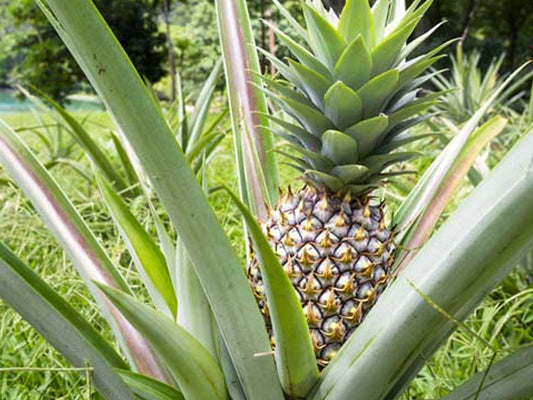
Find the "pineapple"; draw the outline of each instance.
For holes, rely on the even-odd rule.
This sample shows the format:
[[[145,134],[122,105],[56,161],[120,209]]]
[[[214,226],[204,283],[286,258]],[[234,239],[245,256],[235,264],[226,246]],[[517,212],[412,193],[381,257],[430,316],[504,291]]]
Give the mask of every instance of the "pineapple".
[[[389,282],[395,253],[394,235],[385,222],[384,204],[378,204],[371,191],[399,172],[385,172],[388,166],[412,158],[416,153],[395,151],[401,146],[425,137],[410,135],[407,130],[425,118],[417,116],[434,104],[439,93],[421,97],[419,88],[430,76],[422,74],[439,58],[438,53],[443,46],[410,60],[410,55],[432,32],[406,43],[432,1],[415,0],[407,10],[401,10],[393,0],[378,0],[371,9],[367,0],[348,0],[340,15],[325,10],[320,1],[308,2],[302,5],[307,28],[303,28],[278,4],[299,37],[295,40],[273,26],[279,39],[295,56],[284,62],[266,53],[281,75],[279,79],[265,79],[267,93],[296,123],[271,116],[277,127],[274,131],[287,140],[299,156],[286,154],[301,174],[305,186],[294,194],[290,188],[280,195],[279,203],[269,211],[267,220],[261,221],[263,229],[278,256],[298,295],[307,320],[318,365],[325,367],[365,317]],[[262,312],[270,328],[265,292],[258,262],[253,253],[247,274]]]

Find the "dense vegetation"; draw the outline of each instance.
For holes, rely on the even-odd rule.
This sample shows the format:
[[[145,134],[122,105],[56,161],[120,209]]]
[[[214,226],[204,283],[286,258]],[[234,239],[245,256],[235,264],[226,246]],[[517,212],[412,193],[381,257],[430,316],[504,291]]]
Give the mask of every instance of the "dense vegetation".
[[[183,84],[188,89],[204,81],[220,56],[216,24],[216,15],[212,0],[192,0],[186,1],[162,0],[106,0],[95,3],[111,26],[142,75],[151,83],[163,82],[159,87],[171,98],[169,73],[178,64]],[[90,90],[80,71],[45,18],[31,0],[18,1],[0,0],[0,87],[16,84],[33,85],[58,100],[64,100],[65,96],[74,92]],[[448,23],[438,31],[433,40],[438,42],[462,36],[465,50],[478,49],[485,64],[502,53],[506,54],[502,72],[508,72],[517,67],[533,55],[530,39],[533,34],[533,3],[527,0],[513,0],[504,2],[497,0],[437,0],[423,20],[417,32],[423,32],[444,20]],[[284,29],[289,29],[269,0],[254,0],[247,3],[253,18],[257,43],[264,48],[271,46],[268,29],[259,22],[259,18],[273,19]],[[344,4],[344,0],[326,0],[325,3],[339,9]],[[298,6],[298,0],[283,0],[283,4],[289,9]],[[169,55],[175,61],[170,66]],[[168,43],[173,45],[170,53]],[[264,69],[267,62],[263,59]]]
[[[388,199],[390,219],[421,176],[474,113],[503,85],[504,77],[532,56],[533,51],[527,39],[533,34],[533,5],[529,0],[493,1],[436,0],[417,34],[445,19],[450,20],[433,39],[438,42],[455,37],[463,37],[460,47],[449,46],[446,50],[451,57],[440,62],[451,69],[427,82],[428,90],[442,90],[446,92],[440,103],[433,105],[428,117],[415,131],[427,135],[423,142],[409,145],[408,150],[421,151],[423,156],[400,165],[395,172],[416,171],[416,174],[402,175],[379,194]],[[214,4],[207,0],[174,1],[170,0],[97,0],[97,5],[143,76],[159,95],[161,108],[171,128],[183,145],[191,118],[197,117],[192,109],[203,84],[221,57]],[[454,321],[460,327],[429,360],[403,396],[402,400],[441,398],[476,373],[483,370],[513,351],[533,342],[533,255],[531,251],[465,322]],[[62,187],[128,282],[148,302],[149,297],[127,245],[122,239],[95,181],[98,168],[60,114],[45,107],[33,97],[40,111],[36,113],[5,114],[0,117],[16,130]],[[34,86],[63,103],[69,94],[92,90],[83,75],[45,18],[31,1],[0,0],[0,84],[0,88],[15,85]],[[65,398],[79,400],[91,398],[91,382],[68,368],[68,362],[16,313],[0,300],[0,397],[4,400]],[[111,342],[113,335],[73,265],[45,227],[34,207],[22,194],[5,170],[0,165],[0,238],[74,306]],[[202,181],[208,189],[206,194],[243,265],[246,258],[240,214],[228,195],[216,189],[222,182],[237,192],[234,150],[227,116],[224,79],[214,79],[217,89],[203,133],[211,152],[192,158],[194,168],[209,159]],[[532,74],[526,70],[515,79],[516,86],[499,97],[484,116],[483,122],[496,118],[509,122],[481,153],[439,220],[439,226],[527,132],[533,122],[533,103],[529,103]],[[107,112],[72,114],[105,153],[114,169],[131,184],[129,166],[117,146],[117,127]],[[139,193],[144,177],[140,176],[133,190],[121,192],[132,213],[153,238],[157,237],[160,221],[174,240],[176,233],[162,206],[152,193]],[[274,50],[268,29],[259,22],[260,18],[273,19],[285,32],[291,29],[268,0],[249,1],[257,43],[263,48]],[[281,182],[299,182],[295,170],[281,163]],[[276,150],[293,155],[285,141],[277,138]],[[323,0],[332,9],[341,9],[343,1]],[[284,4],[290,10],[298,8],[298,0],[285,0]],[[268,73],[270,66],[265,57],[260,60],[262,70]],[[287,50],[277,45],[276,51],[280,59]],[[177,81],[168,73],[175,70],[180,77]]]

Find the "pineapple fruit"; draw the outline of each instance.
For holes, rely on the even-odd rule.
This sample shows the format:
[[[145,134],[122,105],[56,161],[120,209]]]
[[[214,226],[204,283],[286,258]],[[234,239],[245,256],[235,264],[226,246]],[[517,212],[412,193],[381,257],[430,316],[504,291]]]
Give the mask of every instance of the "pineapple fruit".
[[[295,40],[273,26],[279,39],[293,54],[286,63],[264,52],[282,76],[276,79],[265,78],[266,92],[296,123],[271,116],[276,126],[275,132],[287,140],[298,156],[286,154],[302,175],[304,187],[294,194],[290,188],[280,195],[279,203],[269,211],[268,219],[260,222],[272,247],[277,254],[298,295],[308,323],[318,365],[325,367],[363,319],[390,281],[395,249],[392,231],[386,226],[384,204],[378,204],[371,191],[399,172],[386,172],[388,166],[412,158],[416,153],[396,151],[399,147],[425,137],[411,135],[407,130],[425,118],[417,116],[434,104],[439,94],[420,97],[420,87],[430,76],[422,74],[437,60],[442,46],[415,58],[408,57],[432,32],[408,43],[408,39],[432,2],[415,0],[407,10],[399,10],[394,0],[378,0],[371,9],[368,0],[348,0],[339,16],[324,9],[321,2],[309,1],[302,5],[307,29],[303,28],[278,4],[299,37]],[[263,283],[257,259],[252,255],[247,274],[260,308],[270,329],[268,309]]]

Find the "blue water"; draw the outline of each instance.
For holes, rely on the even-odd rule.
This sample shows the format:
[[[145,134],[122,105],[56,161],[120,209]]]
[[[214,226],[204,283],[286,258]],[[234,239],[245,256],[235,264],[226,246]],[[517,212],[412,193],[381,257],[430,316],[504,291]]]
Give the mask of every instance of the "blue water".
[[[14,113],[28,111],[35,108],[35,105],[30,101],[25,99],[23,100],[16,99],[16,92],[11,90],[0,90],[0,113]],[[103,110],[102,104],[96,100],[88,99],[86,100],[77,99],[69,101],[66,105],[66,108],[71,111],[99,111]]]

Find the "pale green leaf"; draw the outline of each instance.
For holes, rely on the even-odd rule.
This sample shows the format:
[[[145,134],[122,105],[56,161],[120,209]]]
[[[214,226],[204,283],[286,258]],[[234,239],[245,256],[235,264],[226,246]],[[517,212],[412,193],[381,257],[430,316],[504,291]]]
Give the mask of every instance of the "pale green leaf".
[[[255,245],[255,249],[260,265],[262,277],[265,287],[271,321],[276,342],[275,354],[280,380],[286,394],[293,397],[304,397],[315,383],[319,375],[308,326],[296,293],[277,256],[272,249],[256,221],[239,199],[226,186],[226,189],[239,209],[244,218]]]
[[[128,207],[105,180],[95,173],[98,185],[113,218],[124,240],[154,304],[161,311],[166,312],[175,317],[177,312],[177,302],[172,282],[165,258],[163,254],[153,239],[130,211]]]
[[[169,372],[178,383],[185,398],[190,399],[228,399],[223,374],[215,359],[198,341],[179,325],[169,318],[121,291],[99,284],[100,289],[128,320],[132,325],[136,327],[151,344],[158,357],[164,362]]]
[[[109,343],[105,341],[95,329],[65,300],[60,296],[44,281],[4,246],[0,242],[0,297],[29,323],[69,361],[74,367],[83,368],[87,367],[87,362],[92,370],[91,379],[100,394],[111,400],[133,400],[134,396],[113,368],[128,368],[124,362]]]
[[[374,21],[368,0],[347,0],[345,4],[339,20],[337,29],[347,43],[349,43],[356,39],[360,35],[368,48],[372,49],[376,41],[375,40]]]
[[[324,110],[326,115],[335,125],[338,130],[343,130],[355,124],[360,121],[363,115],[363,104],[361,99],[357,94],[357,93],[340,81],[338,81],[330,87],[325,94],[324,99]]]
[[[273,29],[281,43],[287,47],[290,51],[300,62],[328,79],[331,79],[331,74],[324,64],[318,60],[315,56],[302,46],[292,39],[281,30],[274,25],[267,21],[265,23],[272,29]]]
[[[389,153],[407,144],[417,141],[432,137],[436,137],[440,135],[437,133],[429,133],[427,134],[421,134],[417,135],[411,134],[400,135],[389,141],[387,141],[385,145],[381,146],[375,150],[375,154],[382,154]]]
[[[356,184],[361,182],[368,174],[369,170],[367,166],[352,164],[354,165],[347,165],[337,166],[330,171],[331,174],[343,180],[347,184]]]
[[[301,148],[297,148],[296,146],[290,146],[294,151],[302,154],[314,168],[319,170],[326,171],[330,169],[335,165],[329,158],[324,156],[319,153],[306,150]]]
[[[126,370],[116,369],[115,370],[140,400],[185,400],[180,391],[173,387],[149,377]]]
[[[418,20],[416,20],[389,36],[378,45],[371,53],[373,64],[372,76],[377,76],[396,65],[396,64],[399,59],[401,50],[405,44],[408,38],[416,27]]]
[[[406,161],[418,156],[420,156],[420,153],[414,152],[395,152],[395,153],[370,156],[360,161],[361,164],[366,166],[369,170],[369,173],[373,175],[383,171],[387,167],[396,163]]]
[[[342,189],[346,186],[342,179],[320,171],[314,170],[307,170],[304,175],[304,179],[307,177],[310,183],[316,182],[317,180],[322,183],[331,191],[336,192]]]
[[[369,118],[377,116],[382,112],[387,102],[391,97],[397,88],[399,77],[399,72],[396,70],[390,70],[372,79],[357,91],[357,93],[361,99],[364,107],[364,117]]]
[[[321,145],[320,140],[309,133],[300,127],[284,120],[276,117],[270,116],[271,121],[283,128],[285,132],[297,138],[301,141],[305,148],[312,151],[316,151]],[[276,132],[280,132],[277,129]]]
[[[404,107],[397,111],[389,115],[390,127],[393,127],[404,121],[421,113],[427,110],[431,107],[440,103],[440,100],[422,99],[425,101],[414,102],[406,107]]]
[[[336,29],[322,16],[312,7],[304,2],[302,5],[309,35],[309,43],[313,51],[322,62],[332,71],[347,44]]]
[[[176,246],[176,263],[175,267],[176,271],[176,288],[179,307],[177,322],[193,336],[214,356],[216,355],[217,329],[210,306],[197,276],[186,249],[183,245],[182,241],[178,238],[178,242]]]
[[[323,145],[321,154],[331,160],[332,160],[335,165],[352,164],[356,164],[359,158],[358,143],[353,138],[348,135],[338,131],[332,130],[327,130],[322,136],[322,141]]]
[[[377,44],[383,40],[385,34],[385,30],[389,9],[389,0],[377,0],[372,7],[372,11],[374,22],[375,39]]]
[[[372,70],[372,59],[369,51],[362,37],[358,37],[348,45],[340,56],[335,66],[333,73],[334,79],[342,82],[354,90],[358,90],[363,85],[370,79]]]
[[[303,90],[312,101],[315,106],[321,108],[323,107],[323,98],[330,85],[330,83],[328,79],[312,69],[306,66],[289,59],[288,62],[290,67],[293,72],[294,76],[298,78],[302,84]]]
[[[85,0],[46,0],[46,6],[40,3],[62,39],[74,56],[119,125],[151,181],[168,214],[189,252],[195,270],[213,310],[220,333],[226,343],[239,378],[247,395],[255,400],[271,400],[283,398],[276,372],[273,359],[269,357],[254,358],[254,353],[267,351],[270,347],[261,316],[238,260],[227,238],[194,175],[188,166],[166,121],[127,57],[92,3]],[[225,265],[221,269],[221,259]]]
[[[359,145],[359,157],[362,158],[367,156],[373,152],[375,148],[379,145],[389,125],[388,117],[382,114],[382,115],[372,118],[364,120],[345,130],[346,133],[356,140]]]
[[[286,112],[302,124],[305,129],[316,137],[320,137],[326,130],[334,128],[334,124],[322,113],[317,109],[287,97],[276,97],[278,98],[273,98]]]
[[[436,25],[407,44],[402,50],[400,58],[405,60],[411,53],[415,51],[430,37],[443,25],[447,22],[446,21],[442,21]]]
[[[273,0],[273,2],[276,6],[276,7],[284,17],[289,23],[295,31],[299,34],[301,38],[306,39],[308,38],[308,35],[306,31],[296,20],[286,8],[277,0]]]

